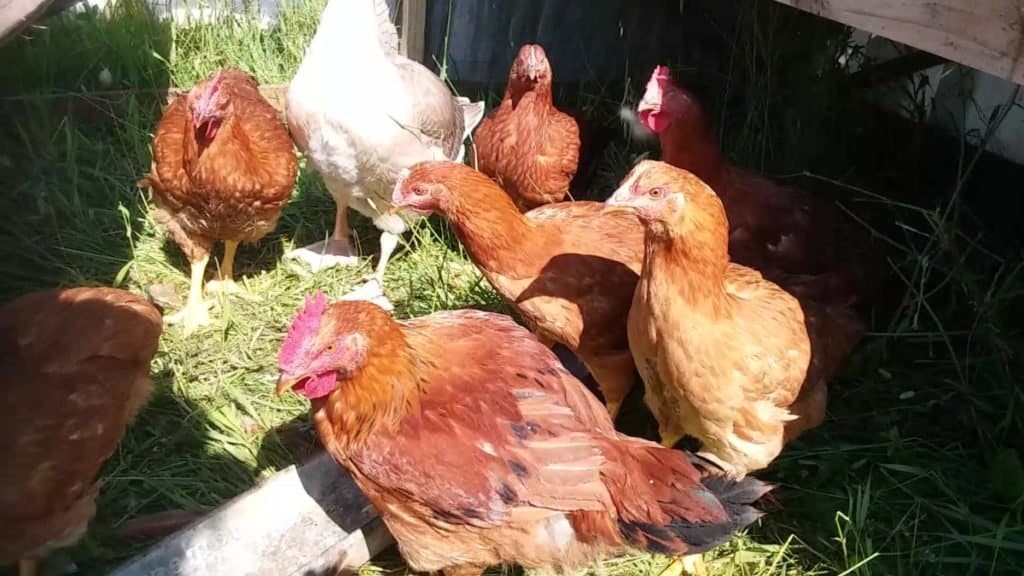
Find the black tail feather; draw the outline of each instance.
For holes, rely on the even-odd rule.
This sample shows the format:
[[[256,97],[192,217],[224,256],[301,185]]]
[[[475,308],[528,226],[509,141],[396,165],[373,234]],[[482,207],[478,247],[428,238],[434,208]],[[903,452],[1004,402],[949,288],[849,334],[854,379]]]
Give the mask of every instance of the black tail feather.
[[[620,521],[619,528],[624,537],[633,544],[648,551],[665,555],[696,554],[710,550],[725,542],[736,532],[745,528],[765,514],[752,505],[775,487],[750,476],[740,480],[732,480],[720,474],[712,474],[704,477],[701,482],[708,492],[694,496],[716,499],[726,511],[727,520],[704,523],[677,518],[663,525],[657,525],[649,523]]]

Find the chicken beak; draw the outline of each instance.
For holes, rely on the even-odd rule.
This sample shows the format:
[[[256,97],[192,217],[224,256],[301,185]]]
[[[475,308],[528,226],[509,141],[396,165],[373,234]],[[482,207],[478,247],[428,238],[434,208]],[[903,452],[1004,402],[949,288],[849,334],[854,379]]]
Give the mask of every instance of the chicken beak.
[[[299,379],[287,377],[285,374],[281,374],[278,379],[276,386],[275,393],[278,396],[291,389],[298,383]]]
[[[602,214],[621,213],[634,213],[635,209],[629,202],[628,190],[624,190],[621,188],[615,191],[606,201],[602,210]]]

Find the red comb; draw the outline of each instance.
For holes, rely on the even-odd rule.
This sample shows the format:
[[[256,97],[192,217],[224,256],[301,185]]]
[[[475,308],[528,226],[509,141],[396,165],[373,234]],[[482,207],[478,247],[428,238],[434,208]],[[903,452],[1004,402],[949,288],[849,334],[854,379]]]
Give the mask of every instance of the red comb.
[[[323,316],[328,306],[327,296],[319,291],[307,298],[304,306],[294,317],[288,330],[287,335],[281,347],[279,357],[279,367],[283,368],[301,359],[301,354],[312,336],[316,334]]]
[[[664,92],[670,88],[671,84],[671,76],[668,66],[659,65],[654,70],[645,88],[645,93],[643,99],[649,103],[660,103]]]

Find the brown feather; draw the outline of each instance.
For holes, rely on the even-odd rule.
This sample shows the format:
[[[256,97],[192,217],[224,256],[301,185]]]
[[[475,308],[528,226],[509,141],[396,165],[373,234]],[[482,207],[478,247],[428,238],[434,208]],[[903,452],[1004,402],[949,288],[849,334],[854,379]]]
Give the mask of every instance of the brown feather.
[[[297,165],[291,140],[276,111],[259,93],[256,82],[249,75],[237,70],[221,70],[220,97],[230,101],[228,114],[213,140],[207,145],[197,142],[191,113],[190,94],[184,94],[175,99],[164,112],[156,131],[153,144],[153,169],[142,182],[152,187],[154,200],[161,213],[157,218],[190,257],[197,249],[209,251],[211,242],[219,239],[249,242],[258,240],[274,228],[284,205],[291,196],[297,173]],[[208,80],[197,86],[193,91],[201,91]]]
[[[531,329],[544,339],[560,342],[575,352],[592,372],[608,402],[620,402],[634,385],[635,374],[628,350],[626,319],[643,258],[643,229],[632,214],[604,214],[600,202],[567,202],[544,205],[522,215],[498,186],[478,170],[451,162],[426,162],[414,166],[399,192],[428,185],[438,196],[422,208],[440,211],[449,221],[473,261],[500,295],[518,310]]]
[[[710,548],[759,515],[749,505],[769,488],[751,479],[749,484],[721,483],[719,470],[695,465],[685,453],[617,433],[602,406],[563,368],[553,353],[508,317],[472,310],[442,312],[399,323],[371,303],[339,301],[330,307],[316,338],[357,344],[361,349],[359,365],[341,369],[334,392],[311,406],[318,433],[331,454],[346,468],[380,513],[410,566],[419,571],[460,571],[513,562],[529,568],[565,570],[635,547],[676,554]],[[716,494],[745,493],[738,501]]]
[[[150,393],[149,364],[156,351],[162,328],[160,313],[144,299],[125,291],[109,288],[76,288],[35,293],[21,297],[0,308],[0,358],[3,366],[0,407],[6,416],[0,424],[0,458],[5,464],[0,475],[0,563],[43,554],[56,547],[70,544],[82,536],[95,511],[94,501],[99,487],[96,477],[104,461],[111,456],[129,424]]]
[[[497,108],[481,122],[474,135],[473,141],[477,153],[478,169],[496,180],[522,210],[564,199],[578,167],[580,144],[579,128],[574,118],[556,109],[552,101],[552,78],[551,69],[542,48],[536,45],[524,45],[513,65],[503,99]],[[535,82],[529,81],[519,67],[527,51],[533,51],[536,58],[541,59],[543,70]]]
[[[671,123],[659,136],[663,161],[693,173],[713,189],[724,203],[730,227],[730,253],[734,262],[755,268],[773,279],[798,274],[828,277],[828,290],[817,290],[817,298],[866,300],[873,294],[884,263],[866,230],[841,214],[836,207],[797,188],[781,184],[756,173],[732,165],[724,155],[703,107],[693,94],[679,86],[669,85],[661,98],[673,100],[674,111],[662,110],[671,116]]]

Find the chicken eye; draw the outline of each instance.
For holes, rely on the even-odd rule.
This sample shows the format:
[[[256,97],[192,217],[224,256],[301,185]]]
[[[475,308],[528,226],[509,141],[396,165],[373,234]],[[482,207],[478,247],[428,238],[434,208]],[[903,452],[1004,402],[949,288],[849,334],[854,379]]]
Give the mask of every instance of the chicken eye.
[[[415,196],[422,196],[426,195],[427,191],[425,187],[421,186],[415,186],[412,191]]]
[[[649,190],[648,194],[651,198],[656,199],[660,198],[664,196],[665,192],[664,188],[658,187]]]
[[[335,350],[335,345],[333,344],[329,344],[325,349],[326,352],[329,353],[333,353]]]

